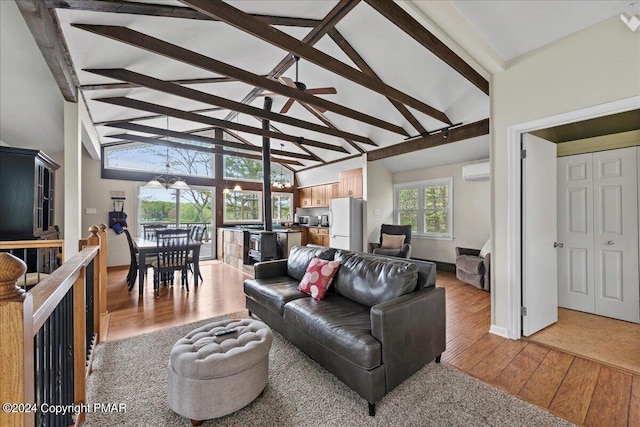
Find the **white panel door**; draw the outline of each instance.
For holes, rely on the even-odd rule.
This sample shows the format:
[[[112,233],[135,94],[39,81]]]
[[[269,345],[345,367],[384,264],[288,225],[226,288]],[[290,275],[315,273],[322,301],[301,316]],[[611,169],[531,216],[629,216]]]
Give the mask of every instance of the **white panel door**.
[[[640,322],[638,258],[638,192],[636,147],[601,152],[593,154],[594,192],[594,210],[595,256],[594,264],[595,270],[595,313],[633,322]]]
[[[557,318],[558,297],[557,280],[557,253],[554,246],[557,236],[557,201],[556,144],[526,133],[523,137],[523,148],[527,152],[522,164],[522,302],[527,311],[526,315],[522,317],[522,334],[528,336],[556,322]]]
[[[585,154],[558,158],[557,162],[558,184],[558,240],[562,245],[558,250],[558,306],[591,313],[595,312],[593,247],[594,243],[593,226],[593,178],[592,174],[593,154]]]

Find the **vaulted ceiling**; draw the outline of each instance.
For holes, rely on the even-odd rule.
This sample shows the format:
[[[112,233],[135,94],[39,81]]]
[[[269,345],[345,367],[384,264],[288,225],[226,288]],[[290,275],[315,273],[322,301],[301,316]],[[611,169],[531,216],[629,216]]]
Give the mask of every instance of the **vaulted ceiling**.
[[[284,158],[295,171],[366,153],[372,160],[488,134],[489,83],[396,3],[384,0],[258,1],[147,1],[29,0],[17,2],[66,100],[75,101],[75,87],[79,88],[102,144],[145,143],[205,143],[217,146],[216,150],[236,150],[255,155],[265,137],[271,138],[272,154]],[[214,137],[214,128],[224,128],[226,142]],[[263,119],[269,119],[269,128],[263,128]]]

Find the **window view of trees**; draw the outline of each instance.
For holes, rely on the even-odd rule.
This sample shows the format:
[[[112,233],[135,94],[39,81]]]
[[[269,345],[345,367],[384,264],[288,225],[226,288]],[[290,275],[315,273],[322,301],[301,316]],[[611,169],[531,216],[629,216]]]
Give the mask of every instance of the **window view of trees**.
[[[452,178],[439,179],[395,186],[395,210],[397,223],[403,225],[411,225],[413,233],[442,238],[452,238],[451,198],[452,184]]]
[[[213,157],[210,153],[145,144],[136,144],[111,148],[105,151],[105,167],[112,169],[118,169],[153,172],[161,174],[165,173],[167,163],[170,173],[188,176],[196,176],[213,177]]]
[[[263,166],[261,161],[239,157],[225,156],[224,159],[224,171],[223,178],[229,180],[262,181],[263,177]],[[281,171],[280,164],[272,163],[271,166],[271,181],[273,182],[280,179],[281,172],[284,180],[286,181],[293,182],[293,174],[290,170],[283,166]]]
[[[398,203],[399,225],[411,225],[414,232],[418,230],[417,224],[418,202],[418,188],[406,188],[398,190]]]
[[[272,193],[272,203],[273,219],[274,223],[288,222],[292,220],[292,213],[293,197],[291,194],[281,193]]]
[[[251,221],[258,222],[262,220],[261,201],[261,192],[245,191],[231,191],[224,194],[224,222]]]
[[[448,212],[448,187],[442,185],[440,186],[429,186],[424,189],[425,211],[425,231],[429,233],[446,233],[448,226]]]

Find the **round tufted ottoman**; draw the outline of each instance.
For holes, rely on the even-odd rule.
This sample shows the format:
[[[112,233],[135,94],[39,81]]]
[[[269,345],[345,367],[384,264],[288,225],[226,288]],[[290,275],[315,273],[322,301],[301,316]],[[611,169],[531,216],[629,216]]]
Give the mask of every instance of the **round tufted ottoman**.
[[[268,380],[268,356],[272,341],[272,332],[264,323],[251,319],[225,320],[208,324],[192,331],[173,346],[168,367],[168,398],[170,408],[178,414],[190,419],[193,425],[199,425],[200,421],[224,416],[238,410],[253,401],[263,390]],[[216,332],[232,328],[237,329],[237,333],[215,337]]]

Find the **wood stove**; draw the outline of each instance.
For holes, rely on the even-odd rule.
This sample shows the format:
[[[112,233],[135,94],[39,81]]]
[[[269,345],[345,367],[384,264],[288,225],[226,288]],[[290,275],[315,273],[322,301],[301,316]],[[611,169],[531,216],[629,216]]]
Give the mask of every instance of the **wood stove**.
[[[258,262],[277,259],[277,248],[276,233],[272,231],[249,231],[249,248],[248,255],[249,259]]]

